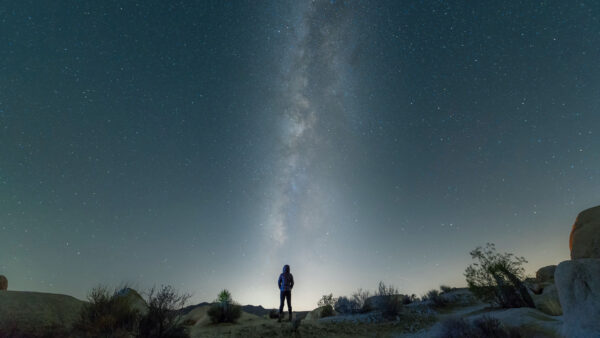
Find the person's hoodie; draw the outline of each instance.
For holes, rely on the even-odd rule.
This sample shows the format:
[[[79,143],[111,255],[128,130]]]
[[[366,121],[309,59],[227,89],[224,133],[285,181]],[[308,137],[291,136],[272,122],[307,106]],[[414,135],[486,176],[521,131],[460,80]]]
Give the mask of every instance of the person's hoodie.
[[[279,275],[278,285],[280,289],[280,291],[291,291],[294,285],[294,281],[293,276],[290,272],[290,268],[288,264],[283,267],[283,273]]]

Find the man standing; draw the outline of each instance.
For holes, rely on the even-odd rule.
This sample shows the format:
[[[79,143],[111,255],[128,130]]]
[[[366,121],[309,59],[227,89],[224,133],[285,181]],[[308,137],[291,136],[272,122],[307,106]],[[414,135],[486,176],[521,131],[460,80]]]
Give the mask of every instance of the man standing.
[[[294,285],[293,275],[290,272],[290,268],[288,264],[283,267],[283,273],[279,277],[278,284],[280,291],[280,298],[279,317],[278,321],[281,322],[283,315],[284,300],[287,299],[287,302],[289,314],[289,321],[292,321],[291,293],[291,291]]]

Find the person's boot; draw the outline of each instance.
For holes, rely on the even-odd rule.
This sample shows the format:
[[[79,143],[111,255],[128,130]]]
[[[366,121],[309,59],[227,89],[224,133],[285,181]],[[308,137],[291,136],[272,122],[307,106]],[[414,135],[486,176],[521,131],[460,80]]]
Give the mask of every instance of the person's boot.
[[[289,320],[291,323],[292,319],[292,311],[289,311]]]
[[[282,320],[282,312],[279,312],[278,321],[279,322],[283,321]]]

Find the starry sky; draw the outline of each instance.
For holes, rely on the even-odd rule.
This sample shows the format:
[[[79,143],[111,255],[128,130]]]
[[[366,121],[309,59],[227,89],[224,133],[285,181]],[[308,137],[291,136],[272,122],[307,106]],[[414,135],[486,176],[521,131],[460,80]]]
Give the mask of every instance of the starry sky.
[[[374,290],[379,280],[395,285],[404,293],[421,295],[440,284],[463,286],[470,249],[493,241],[499,249],[527,257],[527,273],[569,258],[568,236],[577,212],[600,203],[600,2],[596,1],[208,1],[52,1],[22,0],[0,4],[0,273],[8,277],[9,289],[63,293],[83,299],[93,286],[126,282],[141,290],[166,283],[193,295],[191,302],[212,301],[221,288],[228,288],[237,302],[272,307],[278,305],[277,278],[284,264],[290,264],[296,282],[293,299],[295,311],[313,309],[322,294],[348,295],[359,288]]]

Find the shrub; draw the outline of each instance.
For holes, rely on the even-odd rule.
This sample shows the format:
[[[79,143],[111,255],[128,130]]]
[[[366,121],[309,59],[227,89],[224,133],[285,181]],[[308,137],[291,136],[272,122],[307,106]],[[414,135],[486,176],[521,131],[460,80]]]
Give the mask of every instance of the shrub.
[[[446,338],[473,338],[486,337],[507,338],[534,337],[527,335],[522,335],[519,328],[509,328],[504,326],[498,319],[488,316],[484,316],[475,320],[471,323],[462,318],[454,318],[446,320],[442,324],[442,332],[441,337]]]
[[[385,318],[391,319],[395,319],[400,312],[402,307],[403,301],[403,296],[399,294],[399,290],[395,286],[391,285],[387,285],[381,280],[378,285],[378,289],[376,295],[383,297],[382,309],[382,313]]]
[[[378,290],[376,295],[381,296],[386,296],[397,295],[399,292],[397,288],[392,285],[387,285],[382,281],[380,281],[378,285]]]
[[[369,301],[370,293],[370,292],[366,290],[358,289],[352,296],[352,301],[356,304],[358,308],[358,312],[364,313],[367,312],[371,311],[372,307]]]
[[[425,297],[426,299],[431,301],[435,307],[442,307],[448,304],[447,300],[443,298],[438,290],[434,289],[431,290],[426,293]]]
[[[330,307],[331,305],[332,309],[336,302],[336,298],[334,298],[332,294],[328,294],[330,295],[323,295],[321,299],[318,302],[318,306],[320,307],[329,305]]]
[[[189,337],[185,327],[186,323],[180,321],[179,312],[182,310],[190,296],[189,294],[179,294],[172,286],[163,286],[159,289],[151,288],[147,294],[148,312],[140,319],[140,337],[156,338],[163,337],[167,338]]]
[[[334,307],[336,312],[344,314],[348,314],[360,312],[361,308],[357,302],[346,297],[342,296],[337,299]]]
[[[451,287],[446,285],[442,285],[441,284],[440,289],[443,293],[450,292],[454,290],[455,289]]]
[[[213,304],[209,307],[208,314],[212,323],[223,323],[227,322],[232,323],[239,319],[241,315],[241,306],[235,303],[231,297],[231,293],[225,289],[220,292],[217,298]]]
[[[411,296],[406,295],[402,295],[402,297],[401,301],[403,305],[405,305],[410,304],[419,300],[419,298],[414,294],[409,295]]]
[[[463,318],[451,318],[442,322],[441,334],[440,337],[447,338],[472,338],[476,337],[473,327]]]
[[[329,304],[325,305],[324,305],[321,311],[320,316],[322,318],[328,317],[334,315],[334,311],[333,307]]]
[[[107,287],[102,286],[98,286],[91,291],[88,295],[88,303],[82,307],[79,318],[74,325],[74,330],[78,336],[88,337],[107,336],[116,337],[127,336],[137,331],[137,327],[139,323],[140,313],[131,307],[130,298],[118,296],[118,291],[109,292]]]
[[[524,306],[535,307],[532,299],[522,281],[524,273],[523,264],[527,262],[524,257],[517,257],[510,253],[497,253],[494,244],[488,243],[485,248],[479,247],[470,252],[471,257],[479,262],[468,265],[465,271],[465,275],[469,288],[474,295],[484,301],[497,304],[503,307],[520,307]]]
[[[269,315],[268,315],[270,319],[277,319],[279,318],[279,314],[278,310],[274,309],[272,309],[269,311]]]
[[[382,305],[383,306],[382,310],[382,314],[385,318],[390,319],[394,319],[401,313],[403,303],[402,300],[403,296],[394,294],[396,295],[389,295],[385,296],[384,295],[385,299]]]

